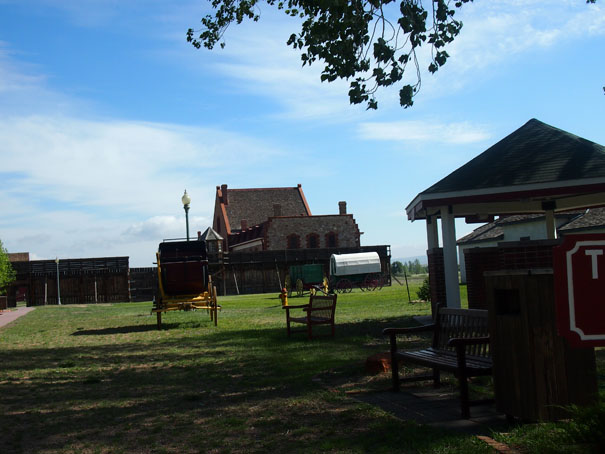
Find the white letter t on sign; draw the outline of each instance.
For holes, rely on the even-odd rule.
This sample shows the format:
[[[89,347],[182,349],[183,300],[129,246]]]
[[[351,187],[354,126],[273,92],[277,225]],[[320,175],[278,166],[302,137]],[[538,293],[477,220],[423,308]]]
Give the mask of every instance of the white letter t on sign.
[[[586,250],[585,253],[587,256],[591,256],[592,262],[592,279],[598,279],[598,271],[597,256],[603,255],[603,251],[602,249],[598,249],[596,250]]]

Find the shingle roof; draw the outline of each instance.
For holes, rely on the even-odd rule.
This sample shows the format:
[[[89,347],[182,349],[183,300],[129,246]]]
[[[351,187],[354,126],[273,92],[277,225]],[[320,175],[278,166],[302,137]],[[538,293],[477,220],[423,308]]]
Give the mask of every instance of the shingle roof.
[[[481,242],[486,241],[492,241],[502,239],[504,234],[502,228],[495,223],[497,222],[493,222],[482,226],[474,230],[457,241],[457,245],[465,244]]]
[[[311,215],[310,211],[307,205],[301,186],[297,187],[272,188],[233,189],[228,188],[228,203],[224,205],[229,223],[232,231],[240,230],[241,226],[241,220],[246,220],[249,227],[263,223],[270,217],[274,216],[274,205],[280,204],[281,216],[296,216],[300,215],[307,216]]]
[[[513,186],[605,177],[605,147],[544,123],[536,119],[531,119],[524,125],[473,159],[421,193],[426,194]]]
[[[559,230],[569,233],[571,231],[605,227],[605,208],[592,208],[583,215],[573,220],[560,228]]]
[[[529,214],[504,216],[490,223],[481,226],[458,240],[457,241],[458,245],[498,240],[504,238],[504,231],[502,226],[536,221],[545,218],[545,215],[541,213]],[[557,229],[560,230],[569,230],[605,226],[605,208],[590,209],[590,211],[599,211],[593,214],[592,219],[582,221],[585,211],[572,210],[572,211],[557,213],[555,216],[563,221],[572,220]]]

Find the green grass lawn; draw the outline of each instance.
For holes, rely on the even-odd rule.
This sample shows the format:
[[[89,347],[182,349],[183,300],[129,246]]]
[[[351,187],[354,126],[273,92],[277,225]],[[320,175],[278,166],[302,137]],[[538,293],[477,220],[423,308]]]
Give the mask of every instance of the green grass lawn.
[[[413,315],[430,314],[428,303],[409,304],[405,287],[395,286],[371,293],[357,291],[338,297],[336,337],[308,341],[304,333],[286,338],[285,317],[276,294],[220,297],[219,327],[214,327],[205,312],[174,312],[163,316],[163,331],[156,330],[155,317],[150,315],[151,303],[40,307],[0,331],[0,453],[247,453],[251,452],[416,453],[489,453],[491,449],[475,438],[434,429],[399,420],[375,407],[350,399],[342,383],[363,383],[365,358],[389,348],[381,333],[384,327],[414,325]],[[389,374],[372,379],[371,386],[389,389]],[[305,298],[290,298],[291,305],[304,302]],[[421,280],[411,283],[413,295]]]

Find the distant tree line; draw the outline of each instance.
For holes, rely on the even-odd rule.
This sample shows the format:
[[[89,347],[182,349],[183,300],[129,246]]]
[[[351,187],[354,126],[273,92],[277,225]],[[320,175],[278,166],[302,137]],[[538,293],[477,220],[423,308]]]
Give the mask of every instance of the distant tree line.
[[[391,264],[391,270],[393,274],[398,275],[402,275],[405,273],[406,275],[419,274],[424,274],[428,273],[428,266],[422,265],[418,259],[412,261],[411,260],[404,263],[400,261],[396,261]]]

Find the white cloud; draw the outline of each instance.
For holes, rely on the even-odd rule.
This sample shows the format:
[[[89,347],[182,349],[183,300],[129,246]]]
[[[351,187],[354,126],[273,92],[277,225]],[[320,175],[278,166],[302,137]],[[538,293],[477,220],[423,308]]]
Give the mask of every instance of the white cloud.
[[[184,238],[186,235],[186,226],[183,217],[171,216],[155,216],[141,222],[137,222],[129,226],[122,234],[122,241],[139,241],[156,240],[159,238]],[[190,218],[190,237],[193,238],[197,237],[197,231],[202,231],[211,224],[211,220],[206,217],[197,216]]]
[[[284,110],[273,115],[282,119],[317,119],[341,122],[358,117],[363,108],[350,106],[348,96],[348,82],[340,80],[330,83],[322,83],[320,79],[323,62],[319,61],[310,66],[301,66],[300,51],[287,46],[286,42],[290,34],[300,29],[300,25],[294,20],[286,18],[282,12],[267,11],[258,23],[244,24],[229,29],[226,35],[226,45],[224,49],[216,48],[212,51],[200,50],[200,52],[212,53],[212,67],[233,80],[232,89],[237,91],[270,98]]]
[[[451,144],[465,144],[479,142],[487,140],[490,136],[484,127],[465,122],[443,123],[432,121],[396,121],[392,122],[370,122],[360,123],[359,137],[366,140],[378,140],[404,142],[410,141],[423,142],[433,142]]]
[[[60,117],[32,116],[5,119],[0,124],[0,136],[3,144],[1,152],[4,172],[14,174],[21,184],[20,192],[43,196],[63,202],[84,206],[109,206],[137,212],[148,212],[169,201],[175,194],[181,193],[185,187],[195,189],[211,171],[222,167],[245,168],[251,161],[260,162],[279,154],[277,150],[248,137],[216,129],[179,127],[174,125],[121,121],[94,121]]]
[[[5,41],[0,41],[0,93],[16,91],[29,90],[40,85],[45,80],[45,76],[27,74],[19,68],[17,66],[12,60],[10,46]]]
[[[459,11],[456,18],[462,20],[464,25],[458,37],[446,49],[450,56],[445,66],[432,76],[424,71],[422,94],[434,97],[468,86],[478,79],[482,73],[487,74],[527,53],[549,49],[562,43],[599,35],[605,35],[605,9],[601,4],[588,5],[581,1],[545,2],[541,0],[499,1],[493,0],[488,2],[477,2],[466,5]],[[421,68],[425,69],[428,64],[428,54],[423,53]]]
[[[46,79],[37,68],[17,60],[7,46],[0,46],[0,176],[5,184],[0,187],[0,210],[11,215],[0,217],[0,237],[11,251],[28,251],[35,257],[79,257],[129,255],[132,262],[140,266],[148,263],[162,238],[185,237],[184,214],[180,200],[184,188],[191,194],[190,230],[192,236],[209,225],[214,205],[214,186],[227,180],[226,175],[243,174],[261,174],[283,158],[283,152],[267,141],[247,134],[203,125],[192,127],[161,123],[92,117],[90,106],[84,107],[81,100],[56,93],[46,87]]]
[[[179,199],[186,188],[192,198],[190,225],[192,236],[209,225],[214,204],[214,188],[230,172],[254,172],[255,168],[269,167],[281,152],[253,138],[216,129],[180,127],[172,125],[121,121],[95,121],[61,117],[32,116],[3,119],[0,123],[0,148],[1,174],[12,183],[0,187],[0,206],[12,215],[0,219],[0,237],[9,236],[11,250],[29,250],[41,256],[68,255],[75,257],[101,255],[132,255],[143,245],[134,243],[150,240],[152,245],[164,238],[185,236],[184,213]],[[44,231],[53,237],[50,241],[37,241],[36,236]]]

